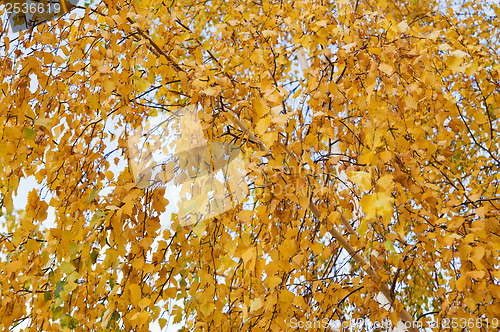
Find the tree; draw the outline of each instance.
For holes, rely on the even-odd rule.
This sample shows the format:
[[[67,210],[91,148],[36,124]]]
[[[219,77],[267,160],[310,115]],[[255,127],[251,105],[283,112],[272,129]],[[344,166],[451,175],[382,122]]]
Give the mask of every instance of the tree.
[[[499,251],[500,247],[499,145],[498,128],[500,113],[498,42],[500,8],[495,4],[471,1],[335,1],[168,1],[105,1],[23,31],[11,42],[4,28],[1,62],[0,185],[4,232],[0,236],[0,327],[7,331],[22,322],[28,331],[76,330],[89,331],[125,330],[148,331],[150,322],[167,323],[162,314],[171,298],[177,300],[171,314],[189,330],[230,331],[279,331],[311,327],[328,329],[335,320],[346,326],[367,317],[373,323],[388,317],[394,325],[400,320],[410,325],[438,323],[433,330],[491,331],[500,325]],[[129,142],[151,115],[171,115],[187,107],[193,108],[210,148],[186,154],[205,157],[206,171],[218,169],[212,151],[218,146],[239,146],[247,174],[240,174],[250,188],[246,199],[219,214],[186,222],[174,214],[170,228],[160,227],[160,214],[170,207],[164,188],[139,185]],[[15,211],[12,203],[22,179],[33,177],[43,189],[31,191],[25,209]],[[190,173],[195,165],[183,153],[177,154],[175,177]],[[52,216],[53,228],[43,223]]]

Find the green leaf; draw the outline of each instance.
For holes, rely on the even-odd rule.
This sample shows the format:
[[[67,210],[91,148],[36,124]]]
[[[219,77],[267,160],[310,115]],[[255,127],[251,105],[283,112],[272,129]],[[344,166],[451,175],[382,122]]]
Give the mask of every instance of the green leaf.
[[[62,312],[63,308],[58,306],[59,307],[52,307],[51,311],[52,315],[52,319],[54,319],[55,320],[59,318]]]
[[[29,279],[24,282],[23,287],[24,289],[28,290],[30,288],[32,280],[30,277]]]
[[[91,202],[97,195],[98,194],[98,190],[97,189],[93,189],[95,190],[92,190],[87,201],[87,204]]]
[[[113,321],[117,321],[120,317],[120,316],[119,312],[115,310],[112,314],[110,319]]]
[[[51,300],[52,299],[52,295],[50,291],[45,291],[44,294],[44,302],[47,302]]]
[[[95,265],[98,256],[98,252],[99,251],[95,250],[90,254],[90,257],[93,265],[94,263]]]
[[[91,226],[92,226],[96,223],[102,219],[106,217],[106,215],[103,211],[99,210],[97,210],[94,214],[90,222]]]
[[[59,298],[60,293],[63,289],[67,282],[63,280],[57,282],[54,291],[54,298]]]
[[[77,320],[69,315],[67,314],[63,314],[60,320],[60,324],[62,328],[65,328],[74,329],[78,327],[78,320]]]
[[[396,252],[395,248],[393,244],[390,240],[386,240],[384,243],[385,249],[392,252],[392,253],[396,253]]]
[[[36,131],[30,128],[24,128],[23,131],[25,139],[30,140],[34,140],[34,139],[36,136]]]
[[[109,280],[110,288],[113,289],[115,285],[115,280],[114,278],[110,278]]]
[[[75,242],[71,242],[68,246],[68,247],[70,254],[74,255],[78,252],[78,248],[79,246]]]

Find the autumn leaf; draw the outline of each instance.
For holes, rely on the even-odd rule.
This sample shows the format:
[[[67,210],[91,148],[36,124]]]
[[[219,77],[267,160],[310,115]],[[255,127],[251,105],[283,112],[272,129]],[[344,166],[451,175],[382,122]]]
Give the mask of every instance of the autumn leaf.
[[[384,63],[383,63],[379,65],[379,69],[384,73],[389,76],[393,74],[394,69],[391,65]]]
[[[371,189],[371,183],[370,174],[366,172],[362,171],[351,171],[348,175],[350,180],[358,186],[361,191],[366,191]]]
[[[392,204],[394,200],[392,197],[383,192],[379,192],[371,194],[365,195],[361,198],[360,203],[364,213],[366,214],[367,218],[375,218],[378,216],[384,217],[384,225],[387,225],[389,221],[388,219],[392,215],[393,209]]]
[[[24,135],[25,139],[30,140],[34,140],[34,139],[36,135],[36,131],[30,128],[24,128]]]

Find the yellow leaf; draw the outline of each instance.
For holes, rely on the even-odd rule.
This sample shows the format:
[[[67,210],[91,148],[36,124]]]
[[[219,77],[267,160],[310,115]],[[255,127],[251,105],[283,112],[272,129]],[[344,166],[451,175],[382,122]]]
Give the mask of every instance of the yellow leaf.
[[[347,53],[351,52],[352,47],[353,48],[357,45],[356,42],[352,42],[354,43],[345,44],[347,45],[342,46],[342,50],[343,49],[347,52],[349,52]]]
[[[315,24],[318,26],[326,27],[329,21],[327,20],[319,20],[321,21],[317,21]]]
[[[468,259],[475,265],[478,270],[482,270],[486,268],[485,267],[481,262],[481,260],[476,260],[475,258],[471,257]]]
[[[148,306],[149,306],[150,302],[151,304],[151,299],[147,298],[144,298],[140,300],[138,304],[141,309],[143,309]]]
[[[474,210],[475,214],[482,218],[484,218],[486,213],[487,211],[488,213],[488,208],[486,206],[482,206],[482,207],[477,208]]]
[[[475,241],[475,239],[474,234],[470,233],[466,235],[463,241],[466,243],[471,243]]]
[[[401,22],[397,25],[397,26],[401,33],[403,33],[407,31],[409,27],[406,20],[405,20]]]
[[[452,52],[452,55],[458,58],[462,58],[467,56],[467,53],[464,52],[460,50],[455,50],[457,51]]]
[[[379,192],[372,194],[368,195],[364,195],[360,201],[361,206],[363,211],[368,218],[375,218],[378,216],[382,216],[384,219],[384,225],[387,225],[390,220],[393,210],[392,204],[394,199],[383,192]]]
[[[406,107],[413,110],[417,109],[418,105],[418,101],[410,95],[406,97],[405,100]]]
[[[216,89],[213,87],[207,87],[207,88],[203,90],[203,93],[209,96],[213,96],[217,93],[217,89]]]
[[[277,37],[278,35],[279,34],[275,31],[273,30],[264,30],[262,33],[262,34],[265,38],[270,37]]]
[[[142,296],[142,292],[140,286],[137,284],[130,284],[129,287],[130,292],[131,296],[131,299],[133,303],[137,303],[141,300]]]
[[[453,48],[448,44],[446,43],[442,43],[444,44],[440,44],[438,47],[438,50],[443,51],[449,50]]]
[[[467,276],[472,278],[478,280],[482,279],[485,275],[485,273],[482,269],[481,271],[470,271],[466,273]]]
[[[383,188],[385,190],[391,189],[393,186],[393,176],[391,175],[386,175],[382,177],[377,181],[377,184]]]
[[[144,325],[147,321],[149,317],[149,313],[147,312],[139,312],[132,315],[132,317],[130,319],[134,324],[139,326]]]
[[[252,301],[250,305],[250,313],[251,313],[259,309],[263,306],[263,302],[261,298],[257,298]]]
[[[270,289],[273,289],[282,282],[282,279],[280,277],[276,276],[270,276],[265,279],[265,283],[267,284]]]
[[[132,77],[139,92],[145,92],[151,85],[151,83],[147,80],[134,75]]]
[[[243,321],[246,321],[248,318],[248,309],[246,305],[244,303],[242,306],[242,315]]]
[[[361,191],[366,191],[371,189],[371,181],[370,174],[366,172],[360,171],[350,171],[348,175],[349,180],[358,186]]]
[[[456,286],[458,290],[462,292],[465,291],[466,287],[466,282],[468,278],[466,276],[462,275],[456,282]]]
[[[473,248],[471,254],[470,254],[473,259],[478,261],[482,259],[484,257],[485,253],[485,248],[481,246],[477,246]]]
[[[105,80],[103,84],[104,90],[109,93],[113,91],[115,88],[115,83],[111,80]]]
[[[379,65],[379,70],[389,76],[391,76],[394,70],[394,69],[391,65],[384,63],[383,63]]]
[[[297,255],[292,258],[292,262],[299,268],[302,263],[304,257],[305,256],[300,254],[298,255]]]
[[[434,39],[438,38],[441,33],[441,31],[439,30],[435,31],[434,31],[428,35],[427,34],[427,38],[431,40],[436,40]]]
[[[208,303],[205,303],[200,306],[200,310],[203,315],[207,316],[211,314],[214,310],[215,309],[215,305],[212,303],[206,302]]]
[[[243,210],[238,213],[238,217],[242,223],[248,223],[252,221],[252,218],[255,213],[253,210]]]
[[[171,287],[167,289],[163,292],[163,295],[168,298],[172,298],[172,299],[176,297],[177,293],[177,289],[175,287]]]
[[[471,63],[465,71],[465,74],[468,76],[475,74],[479,68],[479,66],[477,62],[475,61]]]
[[[248,249],[242,254],[242,258],[244,262],[245,263],[246,263],[255,256],[255,248],[252,247]]]
[[[75,267],[71,264],[67,262],[63,262],[61,265],[60,270],[62,273],[67,274],[71,273],[71,272],[75,271]]]
[[[262,118],[258,121],[255,129],[255,133],[260,136],[261,135],[265,133],[268,129],[272,119],[271,116],[267,116],[263,118]]]
[[[282,114],[282,115],[275,117],[272,119],[271,123],[274,123],[282,126],[286,123],[288,119],[288,115],[286,114]]]
[[[206,228],[207,224],[206,220],[201,220],[203,221],[199,221],[193,228],[193,232],[197,237],[201,237],[203,234]]]
[[[101,328],[106,328],[106,326],[107,326],[112,314],[115,310],[115,309],[114,305],[111,305],[105,312],[102,318]]]
[[[109,73],[110,71],[108,67],[104,66],[99,66],[97,69],[99,72],[105,74],[105,73]]]
[[[163,330],[165,328],[167,321],[166,319],[162,318],[160,318],[159,321],[158,320],[161,330]]]
[[[393,157],[392,153],[389,151],[385,150],[379,154],[380,159],[385,163],[386,163],[392,159]]]
[[[17,273],[21,267],[21,266],[25,265],[20,261],[16,261],[8,263],[5,269],[6,272],[8,273],[15,272]]]
[[[179,74],[178,75],[181,81],[182,86],[186,88],[187,87],[188,77],[187,79],[187,74],[185,72],[181,71],[177,73]]]
[[[462,61],[462,57],[458,57],[453,55],[451,56],[449,56],[446,61],[446,64],[449,69],[454,70],[458,69],[459,68],[463,60]]]
[[[377,165],[379,161],[379,159],[378,154],[376,154],[372,152],[367,152],[369,153],[364,154],[359,157],[359,161],[362,163],[368,164],[371,165]],[[373,142],[374,146],[372,147],[376,148],[376,144],[378,144],[377,142]]]
[[[49,130],[50,130],[52,126],[51,125],[52,119],[48,118],[40,118],[35,120],[35,125],[37,125],[42,126]]]

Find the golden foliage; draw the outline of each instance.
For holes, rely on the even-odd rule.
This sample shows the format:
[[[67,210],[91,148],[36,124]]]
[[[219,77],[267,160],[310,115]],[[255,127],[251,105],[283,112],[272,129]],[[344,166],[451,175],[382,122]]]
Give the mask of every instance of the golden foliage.
[[[352,320],[358,318],[441,322],[453,318],[475,321],[471,331],[489,331],[494,318],[500,317],[499,253],[500,247],[500,143],[498,130],[500,118],[499,6],[488,2],[462,0],[458,8],[449,1],[418,0],[412,1],[242,1],[104,1],[21,32],[18,39],[10,41],[4,31],[0,53],[0,180],[2,227],[0,238],[0,329],[8,330],[19,323],[30,331],[149,331],[152,321],[164,327],[170,300],[175,302],[170,314],[188,330],[227,331],[291,331],[290,321]],[[247,161],[248,199],[221,214],[186,226],[173,214],[171,227],[161,226],[160,215],[170,205],[163,188],[137,187],[130,164],[120,169],[128,160],[129,138],[150,116],[170,114],[188,105],[196,105],[205,137],[212,142],[228,142],[240,146]],[[38,182],[40,189],[31,191],[24,209],[15,211],[13,203],[22,179]],[[392,308],[381,306],[376,299],[380,291],[392,304]]]

